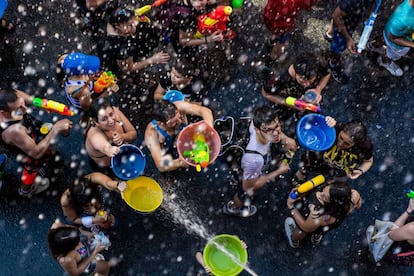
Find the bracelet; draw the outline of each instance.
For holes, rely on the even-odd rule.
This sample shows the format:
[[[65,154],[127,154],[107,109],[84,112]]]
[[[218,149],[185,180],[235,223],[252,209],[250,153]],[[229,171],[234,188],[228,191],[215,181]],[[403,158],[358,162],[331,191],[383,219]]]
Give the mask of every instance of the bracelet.
[[[289,207],[289,211],[291,211],[295,209],[295,207],[291,207],[290,209]]]
[[[203,36],[205,37],[205,42],[208,46],[207,36]]]
[[[117,188],[118,188],[120,184],[120,183],[123,181],[119,180],[117,182]]]
[[[412,212],[408,212],[407,209],[405,212],[410,216],[411,216]]]
[[[360,168],[355,168],[357,169],[353,169],[361,172],[361,174],[363,174],[366,172],[364,170]]]

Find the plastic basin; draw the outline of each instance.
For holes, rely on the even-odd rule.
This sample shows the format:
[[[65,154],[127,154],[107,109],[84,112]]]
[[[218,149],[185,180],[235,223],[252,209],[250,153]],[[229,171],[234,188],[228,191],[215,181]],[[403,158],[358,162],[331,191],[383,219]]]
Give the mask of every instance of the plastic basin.
[[[334,127],[329,127],[326,123],[325,116],[318,114],[308,114],[301,118],[298,123],[296,128],[296,132],[297,138],[301,146],[308,150],[317,151],[324,151],[332,147],[336,139],[336,132]]]
[[[143,173],[146,163],[145,155],[142,152],[137,146],[128,144],[120,146],[120,151],[118,154],[111,158],[111,166],[114,173],[119,179],[126,180],[134,179],[135,178]]]
[[[222,246],[232,255],[239,260],[242,265],[246,264],[248,257],[247,250],[241,246],[241,242],[239,238],[233,235],[225,234],[220,235],[216,236],[207,243],[204,249],[203,254],[203,258],[205,263],[211,270],[214,275],[225,276],[237,275],[243,271],[243,267],[238,264],[229,256],[221,250],[217,248],[216,243]]]
[[[184,157],[183,154],[185,151],[189,151],[193,150],[195,137],[200,134],[205,138],[205,142],[208,146],[210,150],[209,156],[209,160],[208,164],[213,163],[216,159],[220,151],[221,146],[221,142],[220,137],[216,130],[204,121],[201,121],[196,123],[191,124],[184,128],[179,134],[177,140],[177,150],[180,158],[189,165],[195,167],[197,164],[189,157]]]
[[[138,178],[126,181],[128,186],[126,190],[122,193],[122,197],[127,204],[132,208],[137,211],[143,213],[149,213],[155,211],[161,204],[163,200],[163,192],[160,186],[156,181],[151,178],[143,176],[136,177]]]

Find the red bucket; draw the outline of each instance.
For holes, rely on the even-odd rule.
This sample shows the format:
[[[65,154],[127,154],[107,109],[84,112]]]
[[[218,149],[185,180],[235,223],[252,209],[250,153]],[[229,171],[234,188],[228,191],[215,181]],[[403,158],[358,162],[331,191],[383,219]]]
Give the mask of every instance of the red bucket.
[[[197,171],[201,171],[201,168],[206,168],[207,166],[215,161],[220,151],[221,145],[221,141],[219,136],[215,129],[204,121],[199,121],[201,122],[194,123],[184,128],[179,134],[177,140],[177,149],[180,158],[189,165],[196,167]]]

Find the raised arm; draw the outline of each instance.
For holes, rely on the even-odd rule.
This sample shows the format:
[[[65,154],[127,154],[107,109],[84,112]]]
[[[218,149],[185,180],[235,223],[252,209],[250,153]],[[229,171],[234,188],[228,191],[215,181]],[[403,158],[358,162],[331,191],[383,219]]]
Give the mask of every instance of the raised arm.
[[[183,101],[176,101],[178,102],[174,102],[174,104],[177,108],[178,111],[183,114],[194,115],[202,117],[204,121],[205,121],[211,126],[213,125],[213,121],[214,119],[211,111],[209,108],[201,106],[202,105],[194,104],[189,102]]]

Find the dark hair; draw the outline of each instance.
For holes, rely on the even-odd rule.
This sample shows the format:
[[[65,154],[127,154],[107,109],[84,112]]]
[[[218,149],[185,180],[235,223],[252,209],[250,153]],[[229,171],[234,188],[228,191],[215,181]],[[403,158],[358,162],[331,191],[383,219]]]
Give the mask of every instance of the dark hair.
[[[109,19],[109,23],[113,26],[114,26],[128,22],[131,18],[135,17],[134,11],[131,10],[124,7],[122,7],[115,9],[111,14],[111,15]]]
[[[336,218],[336,223],[341,223],[348,213],[351,205],[351,187],[347,183],[338,181],[327,182],[329,183],[323,187],[330,186],[329,195],[330,193],[330,199],[329,203],[325,203],[323,206],[319,206],[319,208],[324,208],[324,213]]]
[[[63,87],[66,76],[65,70],[63,68],[61,63],[58,63],[56,67],[55,73],[56,79],[59,84],[60,87]]]
[[[152,115],[155,120],[162,122],[167,122],[167,121],[175,116],[177,108],[174,104],[166,100],[161,100],[155,102],[152,109]]]
[[[310,53],[302,53],[297,56],[293,65],[296,74],[301,76],[305,79],[308,80],[316,76],[317,76],[318,67],[319,65],[319,61],[317,57],[314,54]]]
[[[72,226],[63,226],[58,228],[50,229],[48,233],[48,243],[49,249],[51,253],[56,261],[58,257],[67,255],[68,253],[76,248],[80,241],[80,234],[78,229]]]
[[[187,78],[189,78],[195,75],[196,69],[193,63],[188,61],[184,60],[177,59],[172,66],[173,67],[174,67],[176,71],[182,75]]]
[[[100,191],[99,187],[91,182],[90,178],[85,176],[74,182],[69,189],[70,193],[70,198],[71,204],[75,211],[78,216],[82,215],[83,211],[83,206],[95,200],[100,203],[102,203],[102,195]]]
[[[6,111],[10,111],[8,103],[14,103],[18,98],[16,91],[16,90],[9,88],[4,89],[0,88],[0,110]]]
[[[277,115],[276,110],[268,106],[265,105],[260,107],[256,108],[253,114],[253,123],[256,128],[260,128],[263,125],[268,125],[275,121],[276,118],[277,120]]]
[[[367,136],[367,132],[366,128],[360,120],[354,120],[344,124],[343,130],[346,134],[350,136],[354,143],[358,144],[363,142],[366,140]]]
[[[105,110],[108,107],[112,107],[112,106],[108,99],[104,97],[100,97],[94,100],[93,100],[88,111],[90,117],[96,122],[98,121],[98,116],[101,110]]]

